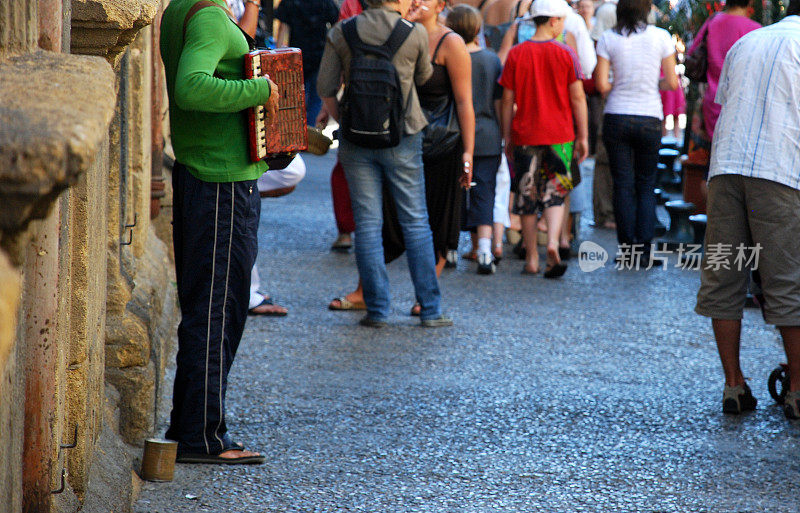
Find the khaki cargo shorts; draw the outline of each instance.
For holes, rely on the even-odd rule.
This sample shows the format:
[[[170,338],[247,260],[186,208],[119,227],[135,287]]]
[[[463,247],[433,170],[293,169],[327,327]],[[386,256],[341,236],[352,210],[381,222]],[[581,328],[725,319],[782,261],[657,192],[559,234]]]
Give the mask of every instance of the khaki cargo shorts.
[[[742,318],[746,296],[750,267],[741,265],[744,260],[737,250],[740,245],[747,248],[761,246],[757,256],[757,265],[765,300],[764,311],[766,322],[778,326],[800,326],[800,191],[769,180],[733,175],[718,175],[709,180],[708,215],[700,288],[695,310],[698,314],[716,319],[737,320]],[[752,250],[746,257],[755,257]]]

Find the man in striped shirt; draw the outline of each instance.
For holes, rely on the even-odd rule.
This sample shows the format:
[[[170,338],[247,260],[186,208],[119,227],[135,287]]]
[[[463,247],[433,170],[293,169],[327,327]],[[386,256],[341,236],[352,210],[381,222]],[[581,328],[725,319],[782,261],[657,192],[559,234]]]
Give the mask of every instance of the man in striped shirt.
[[[701,286],[695,312],[711,318],[726,381],[723,397],[723,412],[735,414],[754,409],[757,402],[746,383],[739,362],[741,322],[750,268],[757,268],[765,299],[763,307],[765,321],[780,328],[788,360],[791,383],[785,403],[785,415],[791,419],[800,419],[800,0],[792,0],[785,18],[778,23],[752,32],[741,39],[731,49],[724,64],[716,100],[722,107],[713,142],[709,180],[708,218]]]

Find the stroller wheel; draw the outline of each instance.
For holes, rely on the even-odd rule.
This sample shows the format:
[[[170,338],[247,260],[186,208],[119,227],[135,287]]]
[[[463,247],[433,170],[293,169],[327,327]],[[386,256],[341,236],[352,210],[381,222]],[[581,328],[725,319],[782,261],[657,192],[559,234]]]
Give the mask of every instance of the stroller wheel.
[[[781,366],[773,370],[769,376],[768,381],[768,389],[771,396],[777,404],[782,405],[784,404],[786,394],[788,393],[789,387],[789,373],[786,365],[782,364]]]

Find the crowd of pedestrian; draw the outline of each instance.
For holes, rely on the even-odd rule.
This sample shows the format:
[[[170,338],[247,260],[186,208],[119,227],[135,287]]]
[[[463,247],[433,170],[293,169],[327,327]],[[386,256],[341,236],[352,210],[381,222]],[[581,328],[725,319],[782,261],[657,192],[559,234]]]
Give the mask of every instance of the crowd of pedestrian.
[[[590,193],[595,227],[614,229],[620,246],[642,246],[641,260],[649,262],[656,221],[656,174],[666,115],[677,119],[684,106],[675,42],[668,32],[654,26],[656,13],[651,0],[580,0],[571,6],[563,0],[343,0],[282,0],[274,15],[280,23],[275,44],[302,48],[308,124],[338,123],[339,150],[330,180],[338,234],[332,250],[354,250],[359,279],[357,290],[331,301],[330,310],[364,310],[360,325],[381,329],[391,320],[387,264],[405,253],[415,296],[411,311],[424,327],[450,327],[454,321],[443,312],[439,276],[456,261],[460,232],[471,232],[472,249],[463,257],[476,262],[478,274],[492,275],[503,258],[504,238],[525,261],[521,273],[552,279],[563,277]],[[270,80],[243,80],[241,61],[257,29],[260,0],[173,0],[163,17],[161,44],[167,75],[175,163],[175,246],[178,288],[182,316],[173,410],[168,437],[179,441],[179,462],[252,463],[265,459],[235,442],[226,431],[224,402],[227,378],[247,315],[287,315],[288,311],[263,292],[255,263],[260,198],[289,194],[306,173],[300,155],[281,171],[248,160],[241,111],[264,103],[275,112],[280,87]],[[693,127],[688,158],[709,167],[707,244],[763,245],[760,273],[766,321],[781,328],[793,380],[786,398],[786,416],[800,419],[800,223],[800,102],[800,0],[793,0],[783,21],[761,31],[747,16],[748,0],[728,0],[725,11],[710,18],[701,28],[686,55],[705,58],[707,66],[701,120]],[[696,312],[711,317],[725,373],[723,410],[730,414],[756,407],[739,365],[739,334],[748,273],[727,268],[725,272],[703,270]],[[580,164],[592,154],[595,158],[593,191],[581,187]]]

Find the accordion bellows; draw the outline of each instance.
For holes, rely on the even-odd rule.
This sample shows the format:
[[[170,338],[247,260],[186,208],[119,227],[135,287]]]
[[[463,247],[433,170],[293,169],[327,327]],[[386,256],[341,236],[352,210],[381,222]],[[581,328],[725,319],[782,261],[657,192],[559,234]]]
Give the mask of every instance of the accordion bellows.
[[[253,162],[294,154],[308,149],[308,138],[305,103],[305,97],[301,50],[294,48],[284,48],[272,50],[254,50],[245,56],[245,77],[252,79],[268,75],[278,87],[280,97],[278,111],[274,119],[269,117],[264,105],[248,109],[248,122],[250,146],[250,155]]]

